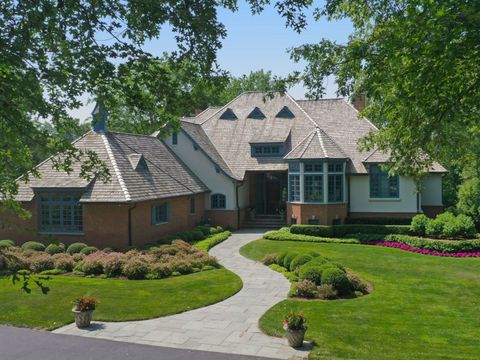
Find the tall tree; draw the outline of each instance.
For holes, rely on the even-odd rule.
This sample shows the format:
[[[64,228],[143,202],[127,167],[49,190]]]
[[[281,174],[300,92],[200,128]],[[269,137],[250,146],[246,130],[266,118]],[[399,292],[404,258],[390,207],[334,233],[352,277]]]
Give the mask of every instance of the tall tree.
[[[164,27],[168,24],[172,29],[179,49],[172,55],[177,59],[191,59],[198,63],[203,74],[208,74],[216,62],[216,54],[226,33],[225,26],[218,21],[217,11],[220,6],[233,11],[237,10],[237,0],[165,1],[80,0],[76,1],[52,0],[25,1],[4,0],[0,2],[0,159],[0,208],[18,209],[13,201],[17,188],[13,174],[30,169],[35,176],[32,151],[27,142],[37,130],[33,119],[50,120],[55,128],[55,134],[61,135],[70,132],[71,120],[66,110],[80,106],[78,99],[83,93],[90,93],[106,101],[120,94],[122,89],[118,80],[122,75],[119,63],[155,58],[145,48],[145,43],[149,40],[160,36]],[[97,176],[107,178],[106,169],[92,152],[83,154],[71,147],[65,136],[51,136],[48,142],[52,150],[64,154],[55,164],[58,169],[70,171],[72,158],[85,159],[82,171],[89,177]],[[277,0],[274,4],[279,14],[284,17],[287,25],[298,31],[305,26],[305,16],[302,11],[312,0]],[[141,107],[150,102],[135,97],[139,92],[122,93],[126,104],[141,112]],[[253,13],[261,12],[265,6],[271,4],[269,0],[246,0]],[[151,66],[137,68],[143,78],[148,78]]]
[[[323,39],[317,43],[300,46],[292,51],[293,60],[305,60],[307,65],[301,77],[309,89],[308,96],[314,98],[321,97],[324,92],[323,84],[327,76],[334,75],[337,79],[339,95],[365,94],[367,98],[367,106],[362,113],[379,125],[380,131],[365,138],[361,145],[366,149],[377,147],[384,150],[392,149],[393,170],[416,174],[425,170],[433,160],[439,160],[447,164],[452,162],[471,165],[480,171],[480,2],[468,0],[327,0],[325,6],[317,11],[317,18],[337,19],[349,19],[355,28],[346,44]]]

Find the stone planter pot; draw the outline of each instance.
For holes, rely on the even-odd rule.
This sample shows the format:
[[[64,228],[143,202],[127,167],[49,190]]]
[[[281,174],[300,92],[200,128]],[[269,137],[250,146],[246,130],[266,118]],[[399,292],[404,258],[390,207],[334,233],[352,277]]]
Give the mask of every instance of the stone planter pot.
[[[307,329],[297,330],[293,330],[287,329],[286,331],[286,335],[288,342],[291,347],[296,348],[302,347],[305,333]]]
[[[90,326],[92,318],[93,310],[87,311],[78,311],[74,309],[72,309],[72,313],[74,314],[76,326],[79,328],[85,328]]]

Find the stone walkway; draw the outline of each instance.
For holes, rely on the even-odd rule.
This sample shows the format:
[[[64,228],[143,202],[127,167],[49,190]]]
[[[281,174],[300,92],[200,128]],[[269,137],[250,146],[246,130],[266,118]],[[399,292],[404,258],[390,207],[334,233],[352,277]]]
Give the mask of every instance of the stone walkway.
[[[213,305],[179,314],[149,320],[122,322],[96,322],[88,329],[80,330],[71,324],[53,331],[56,333],[85,336],[112,340],[168,347],[267,357],[281,359],[302,359],[307,357],[310,349],[308,345],[303,349],[296,350],[289,347],[285,339],[267,336],[258,329],[259,318],[271,307],[286,298],[291,284],[282,275],[257,262],[247,259],[239,254],[239,249],[244,245],[261,237],[262,230],[241,230],[233,234],[230,238],[213,248],[210,253],[218,259],[221,264],[241,277],[243,284],[242,290],[230,298]]]

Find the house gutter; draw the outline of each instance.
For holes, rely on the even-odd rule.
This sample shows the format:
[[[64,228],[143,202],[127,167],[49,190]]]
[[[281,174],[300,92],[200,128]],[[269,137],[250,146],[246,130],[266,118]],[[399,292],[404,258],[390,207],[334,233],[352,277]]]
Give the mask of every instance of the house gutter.
[[[132,215],[131,217],[132,210],[136,208],[136,204],[132,204],[134,205],[129,205],[128,210],[128,246],[131,247],[133,246],[132,233]]]

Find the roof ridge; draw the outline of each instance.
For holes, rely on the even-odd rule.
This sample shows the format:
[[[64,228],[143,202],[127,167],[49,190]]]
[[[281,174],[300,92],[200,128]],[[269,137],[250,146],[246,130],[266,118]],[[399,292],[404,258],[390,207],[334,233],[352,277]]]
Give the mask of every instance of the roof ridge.
[[[299,141],[297,145],[290,150],[284,157],[286,157],[291,153],[297,149],[297,148],[301,146],[301,144],[309,138],[315,130],[311,131],[304,137],[304,138]],[[301,153],[303,156],[303,153],[306,151],[307,145],[310,143],[308,142]]]
[[[367,118],[362,116],[362,120],[363,119],[369,123],[374,129],[378,131],[379,129]],[[345,103],[349,106],[358,114],[359,112],[356,108],[345,99],[343,99]]]
[[[124,135],[129,135],[142,137],[151,138],[155,136],[143,134],[131,133],[127,132],[113,131],[107,131],[107,133],[117,134]]]
[[[316,133],[320,143],[320,145],[324,154],[324,156],[328,158],[328,154],[324,145],[324,144],[322,136],[321,130],[319,127],[316,129]]]
[[[338,149],[341,153],[347,157],[348,157],[346,153],[338,143],[323,129],[319,127],[319,128],[323,135],[327,137]]]
[[[126,201],[131,201],[131,197],[129,193],[128,189],[123,178],[120,170],[117,163],[110,145],[108,137],[105,133],[100,133],[100,135],[102,139],[107,152],[107,154],[113,167],[116,176],[125,197]]]
[[[297,102],[288,92],[285,92],[286,97],[290,99],[303,113],[307,118],[308,119],[312,122],[315,127],[318,127],[318,125],[310,116]]]

